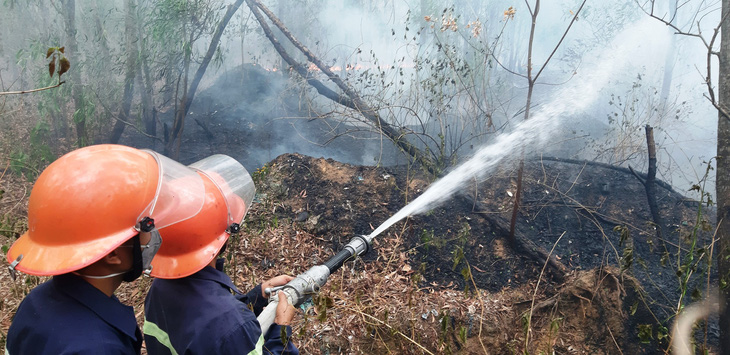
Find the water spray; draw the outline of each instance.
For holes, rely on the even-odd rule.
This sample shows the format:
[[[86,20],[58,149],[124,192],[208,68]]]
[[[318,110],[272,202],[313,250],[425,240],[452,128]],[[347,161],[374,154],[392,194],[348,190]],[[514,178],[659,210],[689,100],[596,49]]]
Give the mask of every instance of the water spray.
[[[280,290],[285,293],[290,304],[299,306],[311,295],[319,291],[332,273],[336,271],[349,259],[365,254],[371,249],[371,240],[397,222],[407,217],[416,215],[433,209],[464,188],[469,181],[482,178],[493,170],[497,164],[519,155],[514,152],[519,148],[534,148],[543,146],[559,127],[557,118],[574,114],[583,110],[597,99],[600,89],[606,85],[617,68],[615,64],[625,62],[615,58],[627,56],[631,42],[617,42],[615,47],[610,46],[597,56],[600,60],[595,71],[588,73],[587,78],[576,85],[564,88],[558,92],[553,101],[539,109],[531,118],[515,125],[513,131],[497,136],[492,143],[482,147],[468,160],[431,185],[425,192],[408,204],[368,235],[360,235],[353,237],[343,249],[323,264],[315,266],[298,276],[286,285],[265,290],[271,296]],[[265,335],[274,320],[279,297],[269,297],[270,303],[257,318]],[[632,34],[633,27],[624,31]]]

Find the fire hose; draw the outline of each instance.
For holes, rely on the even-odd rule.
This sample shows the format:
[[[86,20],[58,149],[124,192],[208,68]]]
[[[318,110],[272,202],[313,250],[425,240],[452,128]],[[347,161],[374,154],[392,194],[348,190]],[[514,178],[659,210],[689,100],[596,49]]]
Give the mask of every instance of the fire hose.
[[[359,235],[352,238],[346,246],[339,252],[333,256],[323,264],[317,265],[312,267],[303,273],[297,276],[291,281],[285,285],[266,289],[265,291],[269,296],[269,303],[259,315],[257,318],[262,330],[262,334],[266,334],[269,328],[273,324],[276,314],[276,310],[278,303],[278,297],[274,297],[278,291],[284,292],[287,298],[289,303],[297,307],[307,300],[313,294],[317,292],[326,283],[329,276],[340,268],[346,261],[355,256],[363,255],[369,251],[370,247],[370,240],[367,236]]]

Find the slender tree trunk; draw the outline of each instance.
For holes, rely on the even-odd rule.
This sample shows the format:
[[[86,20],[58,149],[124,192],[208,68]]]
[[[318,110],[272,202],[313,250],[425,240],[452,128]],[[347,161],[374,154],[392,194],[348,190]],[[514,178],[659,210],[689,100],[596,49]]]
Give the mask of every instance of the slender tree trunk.
[[[148,52],[145,47],[143,37],[144,32],[139,14],[136,17],[138,41],[141,55],[138,62],[141,72],[139,76],[141,81],[139,85],[142,100],[142,115],[146,134],[151,137],[149,143],[148,148],[152,149],[156,149],[156,143],[159,139],[157,137],[157,110],[155,103],[153,91],[154,85],[150,68]]]
[[[134,81],[136,74],[138,52],[137,45],[137,37],[135,19],[136,19],[135,12],[136,7],[135,0],[125,0],[125,16],[125,45],[127,56],[125,66],[125,70],[124,87],[121,106],[115,123],[109,138],[109,143],[117,144],[125,128],[130,122],[129,118],[134,90]]]
[[[671,90],[671,84],[673,77],[673,70],[675,65],[676,55],[676,36],[671,36],[669,46],[665,60],[662,85],[660,95],[660,107],[663,112],[666,112],[668,99],[669,99],[669,94]],[[671,14],[670,19],[670,23],[675,24],[677,22],[676,18],[679,5],[679,0],[675,0],[669,5]]]
[[[69,75],[71,76],[72,96],[74,102],[75,112],[81,112],[78,114],[73,114],[76,127],[77,141],[77,146],[85,146],[87,143],[86,118],[82,112],[84,104],[82,94],[81,65],[77,65],[75,70],[70,70]],[[76,38],[76,26],[75,17],[76,11],[75,0],[63,0],[64,17],[64,21],[66,29],[67,41],[65,45],[67,53],[71,56],[78,55],[78,44]]]
[[[216,28],[205,56],[197,70],[189,88],[187,86],[187,82],[183,90],[182,101],[177,108],[172,130],[169,141],[166,144],[165,151],[169,154],[173,153],[172,156],[176,158],[179,153],[180,141],[185,118],[193,100],[200,82],[207,69],[219,44],[222,34],[234,13],[239,9],[244,0],[237,0],[234,4],[228,5],[227,10],[220,22]]]
[[[716,182],[717,217],[718,224],[717,231],[717,237],[719,242],[718,267],[720,282],[720,289],[721,303],[724,307],[720,317],[720,338],[722,354],[730,354],[730,117],[724,116],[720,110],[718,120],[717,159]],[[719,56],[719,74],[718,99],[720,107],[727,107],[730,102],[730,36],[722,35]],[[730,0],[722,0],[722,16],[724,20],[721,25],[721,34],[730,34],[730,21],[727,14],[730,10]]]
[[[652,126],[647,125],[645,126],[647,140],[648,154],[648,164],[647,177],[645,185],[650,211],[654,222],[656,226],[656,233],[658,240],[663,240],[662,222],[657,203],[656,192],[656,173],[657,169],[656,167],[657,163],[655,143]]]
[[[532,96],[535,84],[543,71],[546,68],[552,57],[557,51],[563,41],[566,37],[572,26],[575,23],[587,0],[583,0],[579,8],[573,15],[571,22],[567,27],[558,43],[554,47],[552,52],[548,57],[533,77],[533,64],[532,55],[536,25],[536,20],[539,13],[541,1],[536,0],[534,8],[530,8],[531,20],[531,26],[528,44],[527,72],[528,92],[526,102],[524,119],[527,120],[530,116],[530,112]],[[521,150],[521,158],[519,163],[517,187],[510,226],[509,240],[514,243],[515,241],[515,229],[520,203],[522,188],[522,179],[524,167],[524,150]],[[526,2],[528,6],[530,2]]]
[[[528,120],[530,116],[531,100],[535,84],[535,80],[532,75],[532,55],[536,25],[536,20],[539,13],[540,5],[540,0],[536,0],[534,9],[532,10],[531,15],[532,20],[528,45],[527,72],[528,90],[525,109],[524,120]],[[509,236],[508,240],[514,245],[516,243],[515,232],[517,219],[521,201],[522,186],[524,170],[524,150],[521,148],[521,155],[518,167],[517,183],[513,207],[510,223]]]
[[[99,50],[94,56],[95,62],[105,64],[110,63],[112,59],[111,52],[105,30],[101,12],[99,9],[100,4],[103,4],[101,0],[88,2],[91,9],[89,12],[93,13],[94,26],[97,36],[94,41],[99,44]],[[113,103],[110,110],[103,110],[98,113],[97,121],[100,122],[91,134],[94,140],[92,144],[98,144],[106,139],[106,123],[112,121],[113,115],[110,113],[116,110],[116,102]],[[102,100],[111,101],[115,100],[108,99],[109,95],[103,96],[98,93]],[[101,83],[102,89],[105,83]],[[99,68],[94,70],[98,72]]]

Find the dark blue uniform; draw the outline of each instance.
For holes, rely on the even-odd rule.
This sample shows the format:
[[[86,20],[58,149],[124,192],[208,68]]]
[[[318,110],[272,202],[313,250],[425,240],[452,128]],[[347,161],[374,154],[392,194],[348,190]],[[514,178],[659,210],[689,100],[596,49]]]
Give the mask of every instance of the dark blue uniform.
[[[282,327],[276,324],[272,325],[264,337],[261,333],[261,329],[255,315],[261,312],[268,302],[261,294],[260,284],[245,296],[240,293],[226,274],[207,265],[204,269],[190,276],[179,279],[154,279],[145,302],[145,323],[143,328],[147,351],[149,355],[166,354],[299,354],[291,341],[291,327],[285,326],[286,338],[281,338]]]
[[[10,355],[40,354],[140,354],[142,335],[137,325],[133,308],[122,304],[115,296],[110,297],[76,275],[66,274],[57,276],[33,289],[20,304],[7,334],[6,348]]]

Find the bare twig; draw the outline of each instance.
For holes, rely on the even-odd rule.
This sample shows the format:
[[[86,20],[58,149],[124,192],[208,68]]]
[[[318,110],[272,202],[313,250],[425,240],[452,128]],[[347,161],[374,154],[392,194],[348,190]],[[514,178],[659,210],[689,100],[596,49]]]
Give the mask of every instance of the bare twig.
[[[42,88],[39,88],[30,90],[16,91],[0,92],[0,96],[5,95],[25,94],[38,92],[47,90],[59,87],[66,82],[61,80],[58,84]]]
[[[531,321],[533,313],[535,303],[535,299],[543,276],[546,268],[548,264],[549,258],[544,264],[538,279],[534,290],[527,322],[527,329],[525,337],[525,351],[527,351],[530,336],[531,328]],[[548,255],[548,256],[552,255],[552,254],[559,242],[566,233],[565,230],[556,241],[553,245]]]

